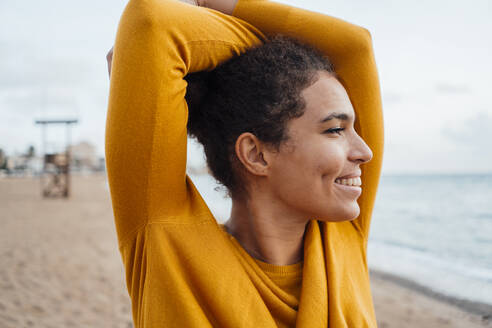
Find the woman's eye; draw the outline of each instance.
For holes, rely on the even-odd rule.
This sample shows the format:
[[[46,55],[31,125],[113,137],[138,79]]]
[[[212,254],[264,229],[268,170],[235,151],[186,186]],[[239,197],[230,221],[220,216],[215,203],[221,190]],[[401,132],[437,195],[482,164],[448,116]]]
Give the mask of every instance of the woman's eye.
[[[332,134],[336,133],[340,135],[342,134],[340,132],[346,129],[342,128],[331,128],[333,129],[329,129],[325,131],[324,132],[324,133],[328,133]]]

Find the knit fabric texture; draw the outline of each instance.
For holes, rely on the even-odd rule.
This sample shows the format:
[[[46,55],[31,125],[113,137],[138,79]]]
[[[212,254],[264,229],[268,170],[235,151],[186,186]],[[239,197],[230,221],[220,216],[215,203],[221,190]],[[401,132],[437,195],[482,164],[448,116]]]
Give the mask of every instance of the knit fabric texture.
[[[121,18],[115,42],[106,128],[106,161],[119,246],[126,273],[126,282],[131,302],[135,328],[154,327],[376,327],[366,256],[366,249],[371,217],[381,170],[383,150],[383,121],[379,84],[370,35],[366,29],[327,15],[265,0],[239,0],[231,17],[211,9],[194,6],[174,0],[130,0]],[[361,167],[363,191],[358,201],[361,211],[359,217],[352,221],[338,222],[322,222],[314,218],[309,221],[304,238],[304,256],[302,264],[277,268],[253,259],[217,222],[186,172],[188,108],[185,99],[186,83],[183,77],[189,73],[213,69],[222,62],[260,44],[277,33],[296,38],[318,49],[330,58],[341,82],[347,91],[357,116],[355,129],[373,151],[373,159]],[[293,275],[285,281],[278,277],[279,272]]]

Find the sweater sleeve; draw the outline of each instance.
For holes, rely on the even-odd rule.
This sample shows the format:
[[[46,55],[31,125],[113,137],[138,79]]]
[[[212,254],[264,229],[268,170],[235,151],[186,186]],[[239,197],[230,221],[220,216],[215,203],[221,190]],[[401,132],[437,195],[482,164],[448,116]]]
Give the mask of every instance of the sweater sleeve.
[[[355,129],[373,151],[373,157],[371,161],[361,166],[362,174],[361,178],[363,191],[358,201],[361,211],[359,217],[351,222],[367,241],[370,226],[370,222],[378,185],[382,163],[384,137],[382,107],[377,69],[373,53],[371,35],[366,29],[330,16],[266,0],[239,0],[234,10],[233,15],[253,25],[266,35],[282,34],[296,38],[316,48],[329,57],[333,64],[340,81],[346,89],[355,111],[356,116]]]
[[[130,0],[120,20],[115,43],[106,128],[106,161],[115,221],[120,247],[140,229],[151,222],[189,223],[198,217],[197,213],[202,207],[193,208],[193,199],[196,195],[186,176],[187,128],[188,111],[185,96],[187,83],[183,78],[188,73],[212,69],[222,62],[260,43],[265,38],[256,28],[235,18],[210,9],[192,6],[175,0]]]

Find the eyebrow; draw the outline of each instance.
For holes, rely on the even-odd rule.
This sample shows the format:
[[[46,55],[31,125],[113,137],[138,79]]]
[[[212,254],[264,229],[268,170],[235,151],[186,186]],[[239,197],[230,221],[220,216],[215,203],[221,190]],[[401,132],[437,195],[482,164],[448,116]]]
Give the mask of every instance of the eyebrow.
[[[334,118],[344,121],[347,121],[351,119],[352,118],[351,114],[350,116],[344,113],[341,113],[336,112],[332,113],[321,120],[320,119],[319,123],[323,123],[331,120]]]

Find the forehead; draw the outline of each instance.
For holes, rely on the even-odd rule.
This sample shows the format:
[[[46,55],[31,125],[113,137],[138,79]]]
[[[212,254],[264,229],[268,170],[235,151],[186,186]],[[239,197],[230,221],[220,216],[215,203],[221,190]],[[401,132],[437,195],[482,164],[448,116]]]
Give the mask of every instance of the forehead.
[[[301,116],[305,121],[316,122],[326,122],[335,119],[349,120],[352,121],[355,119],[355,114],[351,102],[345,89],[341,83],[334,77],[324,72],[319,72],[319,79],[313,84],[301,92],[301,95],[304,99],[306,103],[305,111],[303,116]]]

